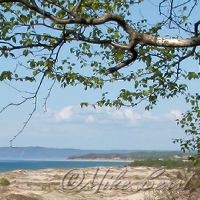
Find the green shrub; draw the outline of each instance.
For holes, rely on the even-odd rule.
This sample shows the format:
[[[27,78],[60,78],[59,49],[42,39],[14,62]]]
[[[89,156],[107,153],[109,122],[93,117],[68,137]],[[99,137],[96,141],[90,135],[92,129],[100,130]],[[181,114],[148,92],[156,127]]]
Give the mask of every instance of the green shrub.
[[[61,179],[63,177],[61,175],[55,174],[53,177],[56,179]]]
[[[190,185],[194,188],[196,188],[194,189],[200,188],[200,167],[198,167],[194,170],[195,176],[195,178],[192,178],[192,179],[189,184]]]
[[[139,180],[141,178],[137,175],[135,175],[135,179]]]
[[[10,185],[10,183],[7,179],[3,178],[1,178],[0,181],[0,185],[2,186],[6,186]]]
[[[183,176],[180,171],[178,171],[176,176],[178,180],[179,179],[183,179]]]

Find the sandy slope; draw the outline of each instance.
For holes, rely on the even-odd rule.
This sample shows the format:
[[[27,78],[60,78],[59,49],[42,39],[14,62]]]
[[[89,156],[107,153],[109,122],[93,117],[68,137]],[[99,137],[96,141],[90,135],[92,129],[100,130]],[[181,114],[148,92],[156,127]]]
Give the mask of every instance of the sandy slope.
[[[34,170],[17,170],[9,172],[0,173],[0,178],[5,178],[9,180],[11,184],[8,186],[0,186],[0,200],[57,200],[61,199],[72,200],[124,200],[143,200],[156,199],[155,195],[158,196],[171,195],[175,196],[175,199],[187,199],[188,194],[187,187],[188,187],[187,182],[191,176],[194,177],[191,173],[180,172],[185,175],[182,180],[177,178],[178,169],[170,170],[166,170],[163,168],[158,169],[146,167],[114,167],[110,168],[106,167],[90,168],[74,169],[56,169]],[[163,190],[165,194],[162,193]]]

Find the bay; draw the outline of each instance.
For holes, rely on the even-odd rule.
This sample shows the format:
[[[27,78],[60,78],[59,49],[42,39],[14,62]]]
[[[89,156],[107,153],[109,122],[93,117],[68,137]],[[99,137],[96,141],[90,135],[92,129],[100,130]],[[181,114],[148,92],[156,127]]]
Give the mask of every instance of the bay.
[[[130,163],[128,162],[107,161],[74,161],[70,160],[62,161],[57,161],[37,160],[0,160],[0,172],[3,172],[15,170],[37,170],[51,168],[82,168],[91,167],[106,166],[104,167],[113,166],[125,166],[123,165]]]

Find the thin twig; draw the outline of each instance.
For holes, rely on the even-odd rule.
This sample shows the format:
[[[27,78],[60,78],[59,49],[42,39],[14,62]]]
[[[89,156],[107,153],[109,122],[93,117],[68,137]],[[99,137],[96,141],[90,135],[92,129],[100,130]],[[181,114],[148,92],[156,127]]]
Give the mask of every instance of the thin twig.
[[[8,106],[4,107],[4,109],[2,111],[6,109],[7,107],[13,105],[17,106],[21,105],[28,100],[33,99],[34,99],[34,104],[33,102],[34,106],[33,109],[30,114],[27,120],[27,121],[24,122],[24,124],[18,133],[15,135],[13,137],[10,141],[10,147],[14,147],[12,145],[12,143],[23,131],[31,119],[33,115],[36,110],[37,106],[37,95],[41,86],[43,82],[45,77],[45,73],[44,73],[37,88],[35,94],[34,92],[34,96],[26,98],[22,101],[21,102],[16,104],[17,103],[12,103],[8,104]],[[0,112],[1,114],[1,110]]]

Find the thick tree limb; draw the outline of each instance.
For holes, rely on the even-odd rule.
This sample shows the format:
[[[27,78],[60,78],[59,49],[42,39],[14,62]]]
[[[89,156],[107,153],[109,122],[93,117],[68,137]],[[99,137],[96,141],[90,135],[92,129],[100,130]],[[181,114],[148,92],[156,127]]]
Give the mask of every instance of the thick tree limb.
[[[196,37],[188,39],[170,38],[164,38],[145,34],[141,34],[135,31],[132,27],[128,25],[124,18],[119,15],[110,13],[104,13],[101,17],[93,18],[81,18],[77,14],[75,18],[66,18],[62,19],[57,17],[50,13],[38,7],[35,1],[36,0],[32,0],[31,3],[24,0],[0,0],[0,3],[9,2],[19,2],[23,4],[30,9],[35,11],[45,17],[48,18],[57,24],[76,24],[91,25],[95,26],[96,25],[101,25],[106,23],[107,22],[116,22],[130,37],[134,42],[134,46],[138,44],[144,45],[148,45],[164,47],[191,47],[195,46],[200,45],[200,38]],[[79,8],[82,1],[78,1],[80,2],[76,5],[75,10]]]
[[[144,45],[148,45],[164,47],[188,47],[199,46],[200,44],[200,38],[198,37],[196,37],[188,39],[170,38],[165,38],[154,36],[149,35],[145,34],[142,34],[141,37],[142,37],[139,43],[139,44]]]
[[[110,68],[106,71],[107,74],[112,73],[128,65],[137,59],[138,54],[137,53],[133,47],[131,50],[132,55],[131,58],[125,61],[114,67]]]

